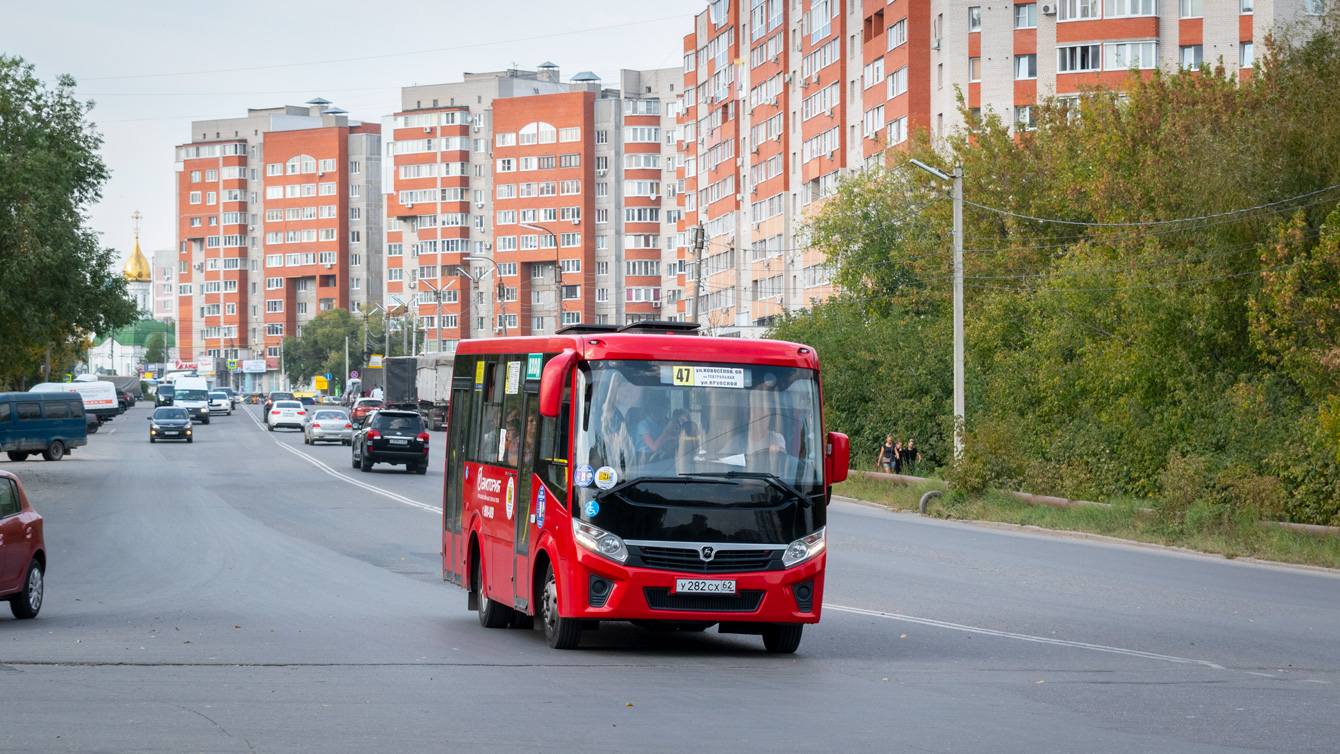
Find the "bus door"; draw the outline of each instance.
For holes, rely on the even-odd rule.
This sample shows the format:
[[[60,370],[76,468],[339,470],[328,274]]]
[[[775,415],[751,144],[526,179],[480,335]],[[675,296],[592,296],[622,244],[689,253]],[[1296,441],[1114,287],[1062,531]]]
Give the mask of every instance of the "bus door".
[[[485,368],[480,447],[476,455],[482,461],[471,486],[482,514],[482,545],[487,598],[504,605],[513,605],[516,594],[515,585],[514,543],[520,495],[518,470],[524,437],[523,424],[525,355],[509,354],[488,358]]]
[[[471,378],[467,376],[454,381],[448,411],[446,454],[444,470],[444,497],[443,579],[462,586],[466,566],[467,542],[462,535],[463,481],[465,458],[464,437],[472,426],[473,407]]]
[[[541,486],[532,484],[540,420],[539,409],[539,381],[528,381],[524,392],[523,435],[518,470],[517,508],[515,518],[514,560],[515,608],[524,611],[529,607],[531,592],[530,544],[532,529],[535,525],[535,516],[539,511],[533,497]]]

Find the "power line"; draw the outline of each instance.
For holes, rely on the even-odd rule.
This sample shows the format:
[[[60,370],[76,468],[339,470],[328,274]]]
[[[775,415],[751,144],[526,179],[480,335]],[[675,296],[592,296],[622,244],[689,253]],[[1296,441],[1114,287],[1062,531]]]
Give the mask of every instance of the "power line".
[[[533,41],[603,31],[666,21],[680,20],[680,16],[671,16],[599,27],[595,27],[519,38],[453,46],[451,47],[314,61],[221,69],[114,76],[87,77],[81,81],[125,80],[242,72],[352,62],[437,53],[499,45]]]
[[[1109,223],[1065,220],[1032,216],[1001,209],[965,200],[964,204],[1009,217],[1037,222],[1087,227],[1138,227],[1152,225],[1166,225],[1196,222],[1251,212],[1284,204],[1339,188],[1340,183],[1300,195],[1252,207],[1195,217],[1134,222]]]

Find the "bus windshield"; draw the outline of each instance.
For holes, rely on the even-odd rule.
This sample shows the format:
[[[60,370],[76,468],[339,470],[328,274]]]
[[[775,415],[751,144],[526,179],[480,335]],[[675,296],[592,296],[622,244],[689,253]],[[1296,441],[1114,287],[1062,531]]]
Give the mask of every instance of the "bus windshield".
[[[587,362],[583,371],[574,475],[575,485],[592,493],[641,480],[736,478],[759,478],[806,497],[822,493],[822,477],[819,392],[815,373],[808,369],[747,364],[613,360]],[[711,502],[700,498],[693,505]]]

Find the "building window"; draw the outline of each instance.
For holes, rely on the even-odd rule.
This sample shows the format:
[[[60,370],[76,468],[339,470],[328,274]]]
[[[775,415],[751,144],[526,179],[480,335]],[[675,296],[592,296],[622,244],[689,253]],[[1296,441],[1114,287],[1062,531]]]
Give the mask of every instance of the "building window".
[[[1098,0],[1060,0],[1058,11],[1058,20],[1063,21],[1095,19],[1099,18],[1099,5]]]
[[[1158,63],[1157,54],[1157,42],[1147,42],[1121,43],[1108,43],[1104,44],[1106,56],[1105,64],[1106,70],[1120,70],[1133,68],[1142,69],[1151,69],[1157,67]]]
[[[1110,18],[1148,16],[1155,15],[1156,11],[1155,0],[1105,0],[1104,16]]]
[[[201,182],[201,171],[195,170],[197,171],[190,171],[190,183],[196,183]]]
[[[981,78],[981,57],[973,57],[968,60],[969,78],[969,82],[980,82]]]
[[[1240,68],[1250,68],[1254,67],[1254,46],[1253,42],[1242,42],[1240,45]]]
[[[1028,4],[1016,5],[1014,24],[1016,29],[1023,29],[1036,28],[1037,24],[1037,3],[1030,3]]]
[[[361,231],[354,230],[356,231],[350,231],[350,244],[356,244],[361,243]]]
[[[1180,18],[1194,18],[1203,16],[1203,0],[1180,0],[1179,4]],[[1251,2],[1249,0],[1244,1]]]
[[[907,119],[905,115],[889,122],[887,128],[887,140],[889,144],[897,144],[902,143],[907,140]]]
[[[1101,65],[1100,52],[1100,45],[1096,44],[1062,47],[1058,48],[1058,73],[1070,73],[1100,70]]]
[[[1187,45],[1179,47],[1179,55],[1180,65],[1185,68],[1195,69],[1200,67],[1203,62],[1203,45]]]
[[[1015,131],[1021,131],[1032,130],[1035,126],[1032,106],[1023,105],[1015,107]]]
[[[904,18],[897,21],[887,29],[887,50],[892,50],[899,46],[906,43],[906,19]]]
[[[350,197],[357,198],[361,196],[361,184],[350,184]]]
[[[968,32],[981,32],[981,6],[968,7]]]
[[[189,203],[193,205],[197,205],[201,203],[201,192],[197,191],[189,193]]]
[[[1017,55],[1015,59],[1015,78],[1018,80],[1035,79],[1037,76],[1037,58],[1036,54],[1027,54],[1025,55]]]

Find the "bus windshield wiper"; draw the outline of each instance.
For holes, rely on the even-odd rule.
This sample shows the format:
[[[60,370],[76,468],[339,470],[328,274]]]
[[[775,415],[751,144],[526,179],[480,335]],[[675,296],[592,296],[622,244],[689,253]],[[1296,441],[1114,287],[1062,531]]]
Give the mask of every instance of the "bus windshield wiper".
[[[777,475],[767,472],[730,471],[728,472],[717,472],[699,473],[692,476],[699,477],[734,479],[757,479],[762,480],[787,493],[799,499],[804,507],[809,507],[814,504],[811,499],[794,486]]]

